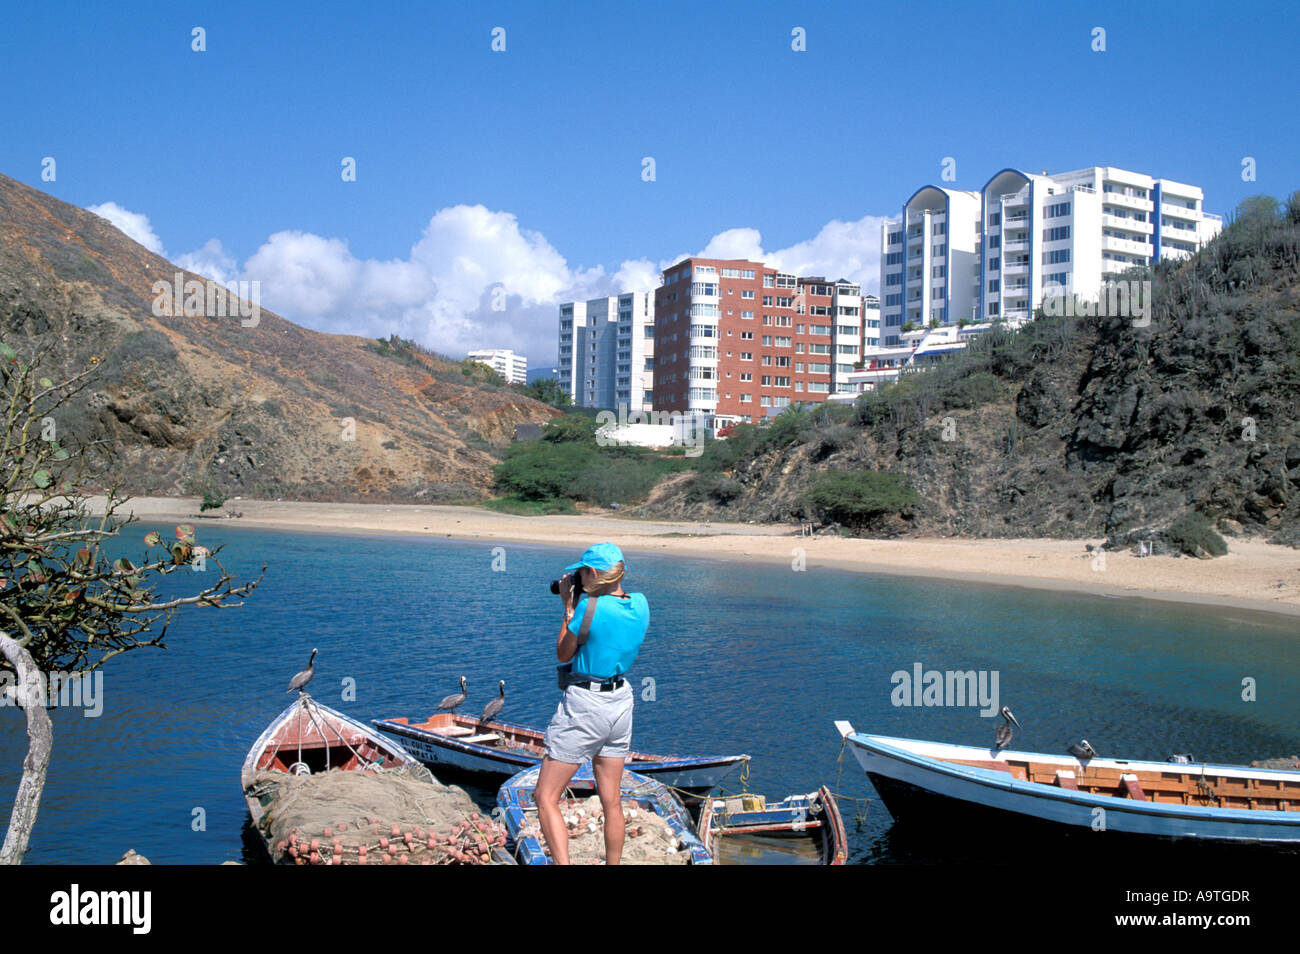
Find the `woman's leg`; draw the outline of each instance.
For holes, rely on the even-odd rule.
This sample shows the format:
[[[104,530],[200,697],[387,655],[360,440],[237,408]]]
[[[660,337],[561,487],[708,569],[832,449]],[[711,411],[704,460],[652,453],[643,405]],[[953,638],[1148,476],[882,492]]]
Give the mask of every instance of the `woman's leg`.
[[[621,785],[624,763],[624,757],[603,757],[598,755],[592,758],[593,772],[604,814],[604,834],[606,853],[606,865],[620,864],[624,842],[625,822],[621,799]]]
[[[553,862],[557,865],[569,865],[567,829],[559,808],[559,802],[565,789],[579,765],[557,761],[548,756],[543,757],[534,794],[534,800],[538,810],[539,823]]]

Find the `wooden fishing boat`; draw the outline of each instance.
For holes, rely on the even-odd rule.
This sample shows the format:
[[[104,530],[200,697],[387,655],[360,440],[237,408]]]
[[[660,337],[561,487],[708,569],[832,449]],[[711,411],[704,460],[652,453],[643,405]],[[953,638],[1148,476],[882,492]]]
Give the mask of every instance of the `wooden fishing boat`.
[[[544,753],[544,732],[527,726],[501,721],[481,721],[471,716],[439,713],[420,723],[411,723],[405,718],[374,720],[373,725],[382,731],[396,737],[409,752],[429,767],[451,767],[464,772],[509,776],[540,763]],[[726,756],[680,756],[630,752],[625,768],[651,777],[694,800],[713,790],[719,783],[749,760],[746,754]]]
[[[249,750],[241,770],[241,783],[254,825],[261,821],[265,805],[251,794],[254,778],[259,771],[281,772],[294,775],[318,774],[333,769],[351,771],[421,765],[402,746],[355,720],[317,702],[305,692],[274,719]]]
[[[845,865],[847,860],[847,837],[837,803],[829,788],[823,786],[816,792],[792,795],[776,803],[769,803],[761,796],[747,794],[715,799],[705,799],[701,806],[697,832],[703,845],[717,863],[734,854],[723,847],[723,841],[744,842],[744,846],[735,853],[740,860],[735,863],[747,863],[751,858],[758,863],[810,863],[824,865]],[[765,847],[770,839],[788,843],[802,842],[799,846],[788,844],[772,849]]]
[[[894,819],[967,824],[976,816],[997,816],[996,821],[1018,820],[1061,829],[1099,830],[1171,839],[1300,846],[1300,772],[1207,763],[1184,764],[1019,752],[864,734],[841,720],[836,727]]]
[[[533,796],[541,766],[534,766],[513,776],[502,785],[498,794],[498,805],[501,817],[515,846],[515,856],[521,865],[543,865],[552,864],[542,839],[537,832],[537,813]],[[681,802],[662,784],[647,776],[625,769],[621,783],[622,799],[625,812],[629,809],[652,812],[661,818],[678,840],[681,850],[690,851],[690,864],[712,864],[712,859],[691,826],[689,815]],[[596,794],[596,786],[590,762],[585,762],[576,771],[568,787],[568,792],[577,797],[588,797]]]

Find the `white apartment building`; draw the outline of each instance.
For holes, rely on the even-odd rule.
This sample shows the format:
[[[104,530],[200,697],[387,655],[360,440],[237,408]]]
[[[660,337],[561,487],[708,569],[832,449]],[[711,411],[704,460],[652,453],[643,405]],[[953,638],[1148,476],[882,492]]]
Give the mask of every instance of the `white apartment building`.
[[[624,294],[561,304],[559,312],[559,382],[566,387],[574,404],[617,411],[619,405],[627,405],[628,413],[650,411],[653,400],[654,357],[654,294],[645,292],[630,292]]]
[[[480,349],[467,352],[467,357],[472,360],[480,362],[491,367],[503,376],[508,383],[523,384],[527,383],[527,362],[525,356],[517,354],[511,349]]]
[[[880,321],[881,313],[879,297],[865,293],[862,297],[862,353],[865,354],[867,348],[875,349],[880,346]]]
[[[929,186],[919,189],[904,203],[901,218],[882,224],[880,336],[876,347],[896,348],[905,325],[915,328],[957,323],[961,318],[971,319],[977,306],[980,208],[980,193]]]
[[[1222,230],[1221,217],[1204,212],[1200,187],[1110,167],[1094,167],[1052,175],[1028,173],[1009,168],[996,173],[978,193],[926,185],[906,201],[900,217],[882,225],[881,288],[881,325],[877,349],[898,348],[905,327],[920,329],[967,322],[1028,320],[1043,301],[1045,289],[1055,285],[1083,298],[1096,300],[1103,283],[1138,265],[1190,256]]]
[[[987,318],[1026,319],[1041,305],[1046,287],[1056,285],[1083,298],[1096,300],[1103,284],[1130,269],[1157,261],[1189,257],[1221,231],[1222,218],[1202,211],[1203,192],[1198,187],[1110,167],[1093,167],[1049,176],[1006,169],[992,177],[982,191],[982,248],[979,313]]]

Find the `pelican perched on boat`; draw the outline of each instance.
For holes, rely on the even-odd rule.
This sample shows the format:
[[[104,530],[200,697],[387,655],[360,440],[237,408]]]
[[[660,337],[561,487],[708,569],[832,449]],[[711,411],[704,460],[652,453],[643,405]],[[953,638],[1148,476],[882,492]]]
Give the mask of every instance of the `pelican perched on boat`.
[[[999,750],[1006,748],[1013,736],[1012,724],[1020,728],[1018,721],[1007,705],[1000,708],[1000,715],[1004,718],[1004,723],[998,726],[995,731],[995,748]]]
[[[1086,739],[1081,739],[1079,743],[1071,744],[1067,749],[1069,754],[1081,760],[1088,760],[1096,757],[1096,751]]]
[[[298,673],[292,678],[287,691],[292,692],[296,690],[302,692],[304,688],[311,680],[314,674],[314,659],[317,654],[317,649],[313,648],[309,662],[307,667]]]
[[[448,695],[441,700],[437,707],[436,712],[448,711],[454,713],[456,709],[466,701],[467,695],[467,683],[466,679],[463,675],[459,677],[460,692]]]
[[[480,721],[484,722],[500,713],[504,705],[505,698],[505,694],[504,690],[505,684],[504,680],[499,680],[499,696],[489,701],[483,710]]]

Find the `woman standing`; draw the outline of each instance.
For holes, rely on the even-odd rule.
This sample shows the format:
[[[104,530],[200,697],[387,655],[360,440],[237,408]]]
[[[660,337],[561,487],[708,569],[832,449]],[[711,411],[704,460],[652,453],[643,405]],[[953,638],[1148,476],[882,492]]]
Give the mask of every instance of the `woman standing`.
[[[625,676],[635,659],[648,627],[649,611],[645,596],[623,592],[621,584],[627,567],[620,549],[609,542],[590,547],[559,582],[565,611],[556,646],[557,660],[570,665],[560,667],[563,696],[545,735],[545,752],[535,793],[541,829],[555,864],[569,864],[568,835],[558,804],[572,776],[584,760],[591,759],[598,792],[604,811],[606,864],[620,864],[625,826],[621,802],[621,782],[624,762],[630,747],[634,696]],[[574,570],[583,595],[575,603]]]

